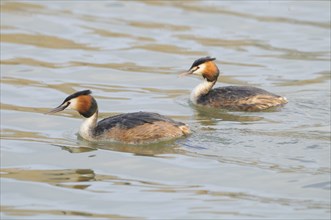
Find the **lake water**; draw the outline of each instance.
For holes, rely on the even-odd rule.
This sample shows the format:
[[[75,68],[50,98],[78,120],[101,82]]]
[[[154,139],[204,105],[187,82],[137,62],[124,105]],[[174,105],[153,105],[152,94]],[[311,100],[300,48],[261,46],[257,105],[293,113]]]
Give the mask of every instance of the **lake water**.
[[[103,219],[126,218],[155,219],[330,219],[330,1],[69,1],[1,1],[1,219]],[[77,113],[69,110],[53,115],[42,114],[58,105],[71,93],[90,88],[98,102],[101,117],[140,110],[157,112],[187,123],[194,132],[188,138],[146,146],[134,146],[119,144],[93,144],[76,137],[82,119]],[[228,112],[195,107],[188,101],[190,90],[201,81],[195,77],[178,78],[178,73],[189,68],[195,59],[207,55],[216,57],[222,73],[217,86],[234,85],[253,85],[287,97],[289,103],[277,112]]]

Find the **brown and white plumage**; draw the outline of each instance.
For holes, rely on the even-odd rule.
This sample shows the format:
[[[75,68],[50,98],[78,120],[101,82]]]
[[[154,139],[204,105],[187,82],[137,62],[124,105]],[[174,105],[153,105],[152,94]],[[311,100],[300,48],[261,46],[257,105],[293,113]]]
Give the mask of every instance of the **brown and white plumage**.
[[[214,62],[215,58],[205,57],[195,60],[189,70],[180,75],[187,75],[194,74],[203,76],[203,81],[191,91],[190,99],[194,104],[224,109],[239,111],[260,111],[275,107],[279,107],[285,105],[287,102],[287,98],[279,96],[262,89],[246,86],[233,86],[221,87],[213,89],[212,88],[217,81],[219,74],[219,70],[217,66]]]
[[[87,119],[82,124],[79,131],[80,136],[89,141],[108,141],[135,144],[142,144],[151,143],[168,140],[186,135],[190,133],[189,127],[182,122],[178,122],[157,113],[143,112],[138,112],[122,114],[107,118],[97,122],[98,114],[98,108],[97,103],[91,95],[91,90],[85,90],[83,91],[77,92],[67,97],[62,104],[49,112],[47,113],[55,113],[63,110],[67,108],[76,110]]]

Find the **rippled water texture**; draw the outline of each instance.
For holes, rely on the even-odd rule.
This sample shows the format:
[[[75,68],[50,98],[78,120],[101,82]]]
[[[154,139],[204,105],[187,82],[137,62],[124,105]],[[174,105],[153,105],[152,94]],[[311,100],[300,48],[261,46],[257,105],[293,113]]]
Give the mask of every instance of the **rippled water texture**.
[[[246,219],[250,218],[293,219],[330,219],[330,1],[96,1],[26,1],[18,2],[1,0],[1,219],[112,219],[116,218],[167,219]],[[69,110],[55,115],[43,115],[46,111],[60,104],[69,94],[84,89],[91,89],[98,102],[102,117],[141,110],[158,112],[184,122],[192,128],[193,134],[187,138],[146,146],[133,146],[114,144],[92,144],[77,137],[77,131],[82,119],[77,113]],[[250,113],[240,112],[228,112],[195,107],[188,101],[190,90],[201,80],[194,77],[179,78],[178,73],[189,68],[194,60],[205,55],[215,56],[222,73],[217,85],[249,85],[256,86],[287,97],[289,103],[279,111]]]

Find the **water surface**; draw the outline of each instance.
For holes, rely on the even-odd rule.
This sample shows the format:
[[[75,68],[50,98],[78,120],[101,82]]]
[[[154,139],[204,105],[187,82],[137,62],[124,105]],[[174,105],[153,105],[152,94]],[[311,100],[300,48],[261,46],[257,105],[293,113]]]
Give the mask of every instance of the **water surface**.
[[[255,219],[259,218],[284,219],[330,219],[330,5],[330,1],[243,1],[239,3],[227,1],[56,1],[1,1],[1,219],[101,219],[128,218],[157,219]],[[135,146],[116,144],[92,144],[77,137],[77,131],[82,119],[76,112],[66,111],[53,116],[43,114],[63,101],[70,93],[90,88],[98,102],[102,117],[141,110],[157,112],[187,123],[194,130],[191,136],[173,141],[145,146]],[[287,97],[289,103],[279,111],[247,113],[212,110],[191,105],[188,100],[190,90],[201,80],[193,77],[178,78],[178,73],[189,68],[194,60],[207,55],[216,57],[222,73],[217,85],[249,85],[256,86]]]

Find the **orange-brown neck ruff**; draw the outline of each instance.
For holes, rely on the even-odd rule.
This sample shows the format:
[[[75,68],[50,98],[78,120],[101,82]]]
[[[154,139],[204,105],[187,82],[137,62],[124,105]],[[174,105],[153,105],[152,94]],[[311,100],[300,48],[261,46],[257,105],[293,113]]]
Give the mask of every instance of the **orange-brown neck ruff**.
[[[207,78],[207,81],[211,82],[216,81],[219,75],[219,70],[215,63],[212,61],[208,61],[204,63],[205,67],[204,66],[204,71],[202,75],[206,80]]]
[[[88,118],[92,116],[97,110],[97,104],[95,100],[92,96],[88,95],[82,95],[77,98],[77,104],[76,108],[79,113],[86,118]]]

